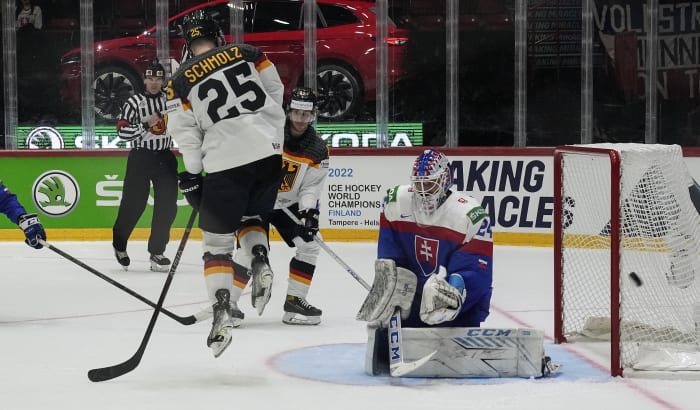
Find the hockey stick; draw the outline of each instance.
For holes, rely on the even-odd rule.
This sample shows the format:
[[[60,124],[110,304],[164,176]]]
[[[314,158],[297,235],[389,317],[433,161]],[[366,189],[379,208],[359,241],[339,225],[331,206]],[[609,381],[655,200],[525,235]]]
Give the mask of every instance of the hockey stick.
[[[314,239],[319,245],[327,254],[339,264],[368,291],[371,289],[370,285],[365,281],[348,265],[333,251],[328,246],[318,235],[314,235]],[[299,224],[302,222],[286,207],[282,207],[283,211],[288,215],[293,222]]]
[[[425,356],[413,362],[404,362],[403,355],[402,332],[400,311],[397,307],[390,318],[388,328],[390,373],[392,377],[401,377],[410,373],[428,362],[438,351],[438,349]]]
[[[82,267],[88,271],[148,305],[156,309],[156,304],[139,294],[88,265],[51,244],[40,238],[39,242],[44,246],[72,262]],[[161,308],[161,311],[167,316],[184,325],[190,325],[199,322],[212,316],[212,312],[210,308],[206,308],[190,316],[183,317],[171,312],[165,308]]]
[[[392,377],[401,377],[413,371],[428,362],[437,353],[437,349],[426,356],[412,362],[404,362],[403,357],[403,353],[401,331],[401,323],[400,310],[397,308],[391,316],[388,329],[389,345],[390,373]],[[319,245],[323,249],[369,292],[371,288],[368,283],[362,279],[359,275],[336,254],[332,251],[318,235],[314,235],[314,239]],[[282,207],[283,211],[296,223],[300,225],[301,221],[286,207]]]
[[[134,355],[125,361],[119,364],[102,368],[92,369],[88,372],[88,379],[94,382],[106,381],[123,375],[135,369],[140,363],[162,307],[174,275],[176,269],[181,257],[193,226],[198,211],[193,208],[175,256],[169,271],[155,309],[150,320],[140,345]]]

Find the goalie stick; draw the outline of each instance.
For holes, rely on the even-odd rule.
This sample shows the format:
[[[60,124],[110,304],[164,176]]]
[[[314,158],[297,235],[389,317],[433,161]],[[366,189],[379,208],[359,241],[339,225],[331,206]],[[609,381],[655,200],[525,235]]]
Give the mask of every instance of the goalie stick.
[[[403,353],[402,332],[400,311],[397,307],[390,318],[388,327],[389,365],[390,375],[393,377],[401,377],[410,373],[427,363],[431,358],[437,354],[438,350],[435,350],[429,354],[419,359],[412,362],[405,362],[403,359]]]
[[[102,279],[139,300],[156,309],[156,304],[120,283],[81,261],[42,239],[38,241],[44,246],[68,260],[82,267]],[[184,317],[176,314],[162,307],[161,311],[167,316],[184,325],[191,325],[211,317],[213,313],[210,308],[206,308],[192,315]]]
[[[162,307],[174,275],[176,269],[181,257],[193,226],[197,213],[193,208],[175,256],[169,271],[159,298],[140,345],[134,355],[122,363],[115,365],[101,368],[93,369],[88,372],[88,379],[94,382],[99,382],[109,380],[125,374],[135,369],[138,365],[142,358]]]
[[[389,321],[388,334],[389,346],[390,372],[392,377],[400,377],[413,371],[428,362],[437,352],[437,350],[413,362],[404,362],[403,357],[403,350],[401,334],[401,323],[400,310],[396,308]],[[365,281],[333,251],[326,244],[318,235],[314,235],[314,239],[319,245],[325,251],[368,291],[371,289],[370,285]],[[286,207],[282,207],[283,211],[296,223],[300,225],[301,221]]]
[[[318,235],[314,235],[314,239],[321,248],[333,259],[339,264],[368,291],[370,290],[370,285],[364,280],[331,249],[328,246]],[[286,207],[282,207],[283,211],[287,214],[292,221],[298,224],[302,222]]]

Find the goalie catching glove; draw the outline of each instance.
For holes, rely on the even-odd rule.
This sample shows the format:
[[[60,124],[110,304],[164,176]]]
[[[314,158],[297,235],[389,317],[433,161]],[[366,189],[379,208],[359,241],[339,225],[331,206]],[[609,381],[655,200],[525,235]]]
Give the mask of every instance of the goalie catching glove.
[[[394,260],[388,259],[376,259],[375,264],[375,277],[371,288],[357,315],[358,320],[370,322],[369,325],[375,327],[387,327],[390,319],[396,308],[400,309],[402,318],[406,319],[410,313],[411,307],[417,284],[417,276],[409,270],[401,267],[397,267]]]
[[[446,279],[446,270],[444,266],[440,266],[439,271],[437,275],[433,275],[424,283],[420,309],[420,317],[423,322],[429,325],[434,325],[453,320],[457,317],[466,298],[466,291],[463,279],[459,274],[450,274],[449,283]]]
[[[312,242],[319,229],[319,212],[317,209],[309,208],[310,209],[300,210],[299,215],[300,223],[295,228],[295,234],[306,242]]]
[[[178,174],[179,188],[186,200],[194,210],[199,210],[202,194],[202,186],[203,178],[201,174],[193,174],[186,171]]]

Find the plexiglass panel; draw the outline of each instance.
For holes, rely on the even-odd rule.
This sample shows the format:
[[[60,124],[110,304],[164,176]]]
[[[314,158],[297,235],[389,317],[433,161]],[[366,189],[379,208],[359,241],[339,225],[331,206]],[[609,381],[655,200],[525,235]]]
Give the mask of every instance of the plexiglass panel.
[[[2,0],[3,86],[0,141],[9,148],[60,148],[56,135],[67,136],[65,147],[72,148],[94,127],[95,147],[111,146],[118,109],[133,92],[143,89],[142,70],[156,56],[171,70],[177,69],[183,49],[180,26],[186,12],[203,8],[218,21],[229,42],[232,27],[248,42],[264,51],[277,68],[288,95],[294,87],[315,78],[320,101],[317,125],[323,135],[341,146],[373,146],[378,120],[385,120],[388,146],[423,145],[500,146],[547,146],[583,142],[653,142],[698,145],[700,127],[700,0],[680,2],[673,0],[401,0],[345,2],[316,0],[315,37],[305,32],[304,4],[311,0],[222,0],[209,2],[193,0]],[[377,71],[378,60],[379,4],[386,4],[386,70]],[[315,42],[315,65],[304,53]],[[386,93],[377,92],[381,77],[386,79]],[[93,41],[92,56],[81,52],[86,46]],[[384,96],[388,105],[377,108],[377,98]]]

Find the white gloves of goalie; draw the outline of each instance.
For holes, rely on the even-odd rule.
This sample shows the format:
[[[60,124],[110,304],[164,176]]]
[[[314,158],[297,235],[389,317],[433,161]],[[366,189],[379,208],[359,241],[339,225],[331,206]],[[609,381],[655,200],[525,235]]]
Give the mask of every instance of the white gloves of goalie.
[[[424,283],[420,309],[420,317],[423,322],[429,325],[434,325],[448,321],[454,320],[459,313],[463,303],[466,299],[466,291],[463,279],[460,274],[454,274],[450,275],[450,280],[451,284],[446,281],[446,270],[444,266],[440,266],[439,271],[437,275],[433,275]]]

